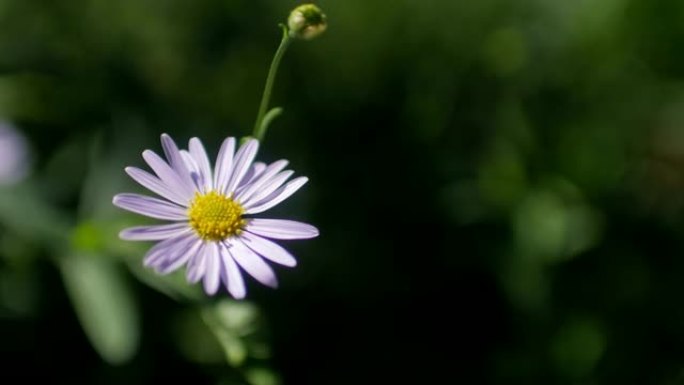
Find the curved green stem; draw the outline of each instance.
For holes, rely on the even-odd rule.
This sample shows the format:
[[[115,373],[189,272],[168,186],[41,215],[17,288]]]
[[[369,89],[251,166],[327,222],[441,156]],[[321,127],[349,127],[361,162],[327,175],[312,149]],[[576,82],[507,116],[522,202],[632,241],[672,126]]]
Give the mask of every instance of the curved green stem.
[[[292,40],[289,35],[287,27],[283,26],[283,35],[279,46],[274,56],[269,70],[258,113],[253,132],[253,137],[262,142],[268,125],[272,119],[264,119],[266,115],[273,87],[280,62],[283,56]]]

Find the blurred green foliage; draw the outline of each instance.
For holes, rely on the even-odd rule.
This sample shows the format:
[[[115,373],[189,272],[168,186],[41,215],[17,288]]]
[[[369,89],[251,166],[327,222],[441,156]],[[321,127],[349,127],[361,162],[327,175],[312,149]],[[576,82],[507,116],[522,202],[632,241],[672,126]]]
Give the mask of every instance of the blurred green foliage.
[[[684,308],[679,300],[684,289],[684,30],[684,3],[678,0],[524,1],[370,0],[355,2],[321,0],[330,28],[316,41],[294,43],[282,63],[271,104],[284,107],[284,114],[272,124],[259,157],[267,162],[287,157],[296,171],[312,181],[274,214],[317,224],[323,234],[316,241],[287,244],[300,259],[297,269],[278,269],[282,286],[276,291],[250,284],[248,302],[233,302],[226,295],[207,299],[198,288],[185,285],[183,276],[158,277],[143,267],[140,259],[149,245],[120,242],[117,231],[142,221],[111,206],[112,194],[139,189],[122,172],[126,165],[143,165],[139,155],[147,147],[159,151],[158,136],[165,131],[182,141],[199,135],[214,155],[222,137],[250,133],[268,65],[281,35],[277,26],[298,2],[218,0],[101,1],[5,0],[0,5],[0,118],[17,126],[30,142],[32,173],[22,183],[0,187],[0,331],[3,372],[30,377],[18,365],[31,365],[50,372],[55,383],[153,383],[170,380],[203,383],[269,385],[415,383],[548,384],[676,384],[684,382]]]

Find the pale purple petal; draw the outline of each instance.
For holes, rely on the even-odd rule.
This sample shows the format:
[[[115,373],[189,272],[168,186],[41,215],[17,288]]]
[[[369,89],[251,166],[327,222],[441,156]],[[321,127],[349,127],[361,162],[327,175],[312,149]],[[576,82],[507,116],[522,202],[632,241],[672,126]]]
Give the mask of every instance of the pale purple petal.
[[[233,193],[242,180],[245,175],[250,168],[259,148],[259,142],[254,139],[250,139],[244,144],[239,149],[235,156],[235,162],[228,183],[222,193],[229,195]]]
[[[276,276],[272,269],[260,256],[255,253],[237,238],[225,241],[233,246],[230,250],[231,254],[240,267],[241,267],[250,275],[263,284],[272,288],[276,288],[278,284]]]
[[[160,274],[165,275],[173,272],[185,264],[199,252],[202,245],[203,245],[203,241],[196,237],[194,237],[189,243],[188,247],[161,262],[156,267],[156,271]]]
[[[216,163],[216,167],[214,177],[214,189],[218,191],[224,191],[226,186],[228,183],[233,167],[233,160],[235,149],[235,138],[231,137],[225,139],[219,151]]]
[[[242,275],[227,246],[221,243],[219,250],[222,264],[221,277],[230,294],[237,299],[241,299],[245,297],[246,293],[246,289]]]
[[[181,156],[190,174],[193,183],[193,187],[198,191],[202,193],[206,192],[204,188],[204,182],[198,166],[196,162],[189,152],[185,150],[180,150]]]
[[[199,168],[196,162],[189,152],[185,150],[180,150],[180,154],[185,166],[188,170],[191,173],[196,172],[194,173],[199,173]]]
[[[141,226],[128,228],[123,230],[119,233],[119,237],[124,240],[135,241],[150,241],[163,240],[168,238],[172,238],[190,231],[188,223],[182,222],[183,223],[178,223],[163,225]]]
[[[149,267],[155,265],[161,262],[166,256],[173,248],[173,246],[180,244],[183,241],[184,237],[180,237],[170,238],[156,244],[147,251],[143,259],[143,265]]]
[[[255,179],[266,169],[267,165],[262,162],[254,162],[247,173],[243,178],[243,179],[239,185],[238,189],[248,184]]]
[[[160,265],[168,258],[172,256],[180,250],[184,250],[189,245],[193,238],[192,234],[185,234],[167,239],[158,243],[148,250],[143,259],[144,266],[151,267],[155,267]]]
[[[160,179],[145,171],[135,167],[126,167],[125,170],[128,175],[137,182],[151,191],[171,201],[187,207],[188,203],[188,200],[183,198],[183,196],[170,189],[167,184]]]
[[[183,161],[190,174],[192,180],[194,184],[193,186],[197,189],[203,188],[203,185],[197,185],[196,181],[201,179],[199,167],[194,159],[188,151],[184,150],[180,150],[180,154]]]
[[[269,240],[245,231],[239,237],[244,244],[261,256],[271,261],[284,266],[292,267],[296,266],[297,262],[295,258],[286,250],[277,244]]]
[[[162,146],[167,159],[169,160],[171,166],[185,183],[191,185],[194,183],[192,179],[189,171],[176,144],[170,136],[166,134],[161,135]]]
[[[3,119],[0,123],[0,185],[13,185],[23,180],[27,176],[33,165],[30,150],[27,139],[17,127],[12,123]]]
[[[208,249],[205,244],[190,260],[188,264],[188,268],[186,274],[186,278],[189,282],[194,284],[198,282],[204,275],[206,270]]]
[[[207,294],[212,295],[217,292],[220,285],[220,276],[221,264],[219,256],[218,246],[216,242],[209,242],[207,245],[207,251],[205,255],[206,263],[206,269],[203,283],[204,289]]]
[[[183,181],[179,175],[158,155],[154,152],[150,150],[145,150],[143,153],[143,157],[148,164],[162,181],[173,191],[179,194],[189,202],[193,197],[195,192],[192,184],[189,184]]]
[[[205,149],[202,143],[198,138],[195,137],[190,139],[189,144],[189,152],[192,157],[195,161],[199,169],[200,174],[204,183],[204,191],[207,192],[213,189],[213,179],[211,167],[209,159]]]
[[[311,225],[304,223],[290,220],[274,219],[265,219],[256,218],[252,219],[249,219],[246,228],[247,231],[268,238],[289,240],[290,239],[307,239],[317,237],[319,233],[318,229]]]
[[[248,199],[242,202],[243,206],[247,206],[255,204],[260,202],[266,198],[283,185],[287,179],[295,173],[291,170],[287,170],[282,172],[281,172],[271,179],[266,183]]]
[[[309,179],[305,177],[300,177],[291,181],[266,198],[259,202],[253,204],[245,205],[247,215],[248,214],[256,214],[267,210],[275,206],[286,199],[304,185]]]
[[[132,212],[158,219],[176,221],[183,221],[187,220],[187,210],[179,206],[169,202],[154,198],[136,194],[125,193],[116,195],[113,199],[113,204],[119,207]]]
[[[280,160],[275,162],[270,165],[263,171],[261,175],[253,179],[249,184],[245,185],[247,187],[242,191],[238,192],[235,197],[240,202],[244,202],[248,200],[252,195],[261,189],[265,185],[271,181],[283,168],[287,166],[288,162],[287,160]]]

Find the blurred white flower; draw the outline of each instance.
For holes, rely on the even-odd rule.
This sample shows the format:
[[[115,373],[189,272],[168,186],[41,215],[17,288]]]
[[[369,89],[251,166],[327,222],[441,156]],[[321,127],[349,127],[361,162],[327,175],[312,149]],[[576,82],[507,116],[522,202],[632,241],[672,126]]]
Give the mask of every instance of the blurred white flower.
[[[7,185],[14,184],[22,180],[28,173],[30,166],[29,157],[29,147],[26,139],[18,129],[10,123],[6,121],[0,121],[0,185]]]

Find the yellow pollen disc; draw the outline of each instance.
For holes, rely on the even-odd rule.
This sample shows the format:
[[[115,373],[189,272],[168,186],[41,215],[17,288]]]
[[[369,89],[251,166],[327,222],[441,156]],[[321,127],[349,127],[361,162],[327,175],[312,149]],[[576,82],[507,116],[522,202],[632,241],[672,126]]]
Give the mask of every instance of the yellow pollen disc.
[[[219,241],[240,233],[246,222],[241,218],[244,210],[238,203],[229,197],[225,196],[214,191],[203,195],[197,193],[189,209],[190,224],[200,237],[206,240]]]

